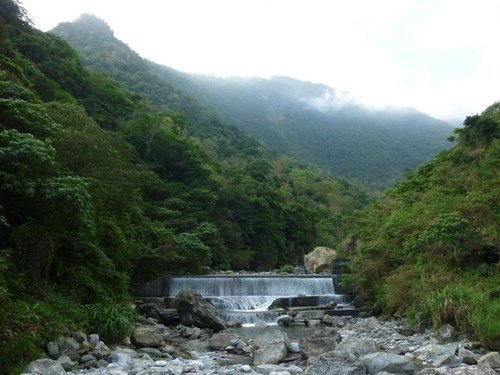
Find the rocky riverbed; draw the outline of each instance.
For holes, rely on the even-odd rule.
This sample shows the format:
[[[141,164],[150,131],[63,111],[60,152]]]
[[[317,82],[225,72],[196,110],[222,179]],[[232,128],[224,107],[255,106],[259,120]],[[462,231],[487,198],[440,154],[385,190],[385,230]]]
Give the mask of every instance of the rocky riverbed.
[[[32,362],[24,374],[60,375],[67,374],[107,375],[133,375],[230,374],[253,374],[274,375],[307,374],[323,375],[332,374],[350,375],[365,374],[409,374],[428,375],[439,374],[472,375],[494,375],[500,373],[500,356],[498,352],[489,352],[478,343],[457,336],[450,325],[439,330],[427,330],[419,334],[403,320],[393,320],[381,321],[373,317],[367,318],[335,317],[327,316],[315,327],[289,327],[271,326],[261,329],[259,334],[252,335],[246,328],[222,330],[215,334],[212,330],[182,325],[165,326],[150,318],[140,318],[130,339],[121,345],[109,346],[102,342],[97,335],[87,335],[75,331],[71,336],[49,344],[47,348],[48,358]]]

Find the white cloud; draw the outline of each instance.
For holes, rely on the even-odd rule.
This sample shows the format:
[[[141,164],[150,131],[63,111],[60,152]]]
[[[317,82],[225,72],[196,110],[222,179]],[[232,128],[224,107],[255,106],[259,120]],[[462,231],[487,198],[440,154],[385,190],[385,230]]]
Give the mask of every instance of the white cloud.
[[[266,76],[281,75],[328,84],[338,91],[347,91],[371,105],[399,105],[417,108],[438,117],[460,117],[480,111],[499,98],[497,89],[500,85],[500,53],[496,40],[500,32],[500,2],[496,0],[353,0],[210,0],[144,0],[140,4],[134,1],[102,0],[23,0],[37,27],[48,29],[63,21],[74,20],[81,12],[91,12],[108,21],[117,36],[146,58],[185,71],[221,75]]]

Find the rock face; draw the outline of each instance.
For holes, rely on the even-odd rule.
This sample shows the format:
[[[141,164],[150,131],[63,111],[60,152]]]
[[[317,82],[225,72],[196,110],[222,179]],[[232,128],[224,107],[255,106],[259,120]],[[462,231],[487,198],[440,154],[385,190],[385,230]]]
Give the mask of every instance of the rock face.
[[[173,303],[177,310],[181,323],[187,326],[193,325],[200,328],[210,328],[217,332],[226,328],[221,318],[219,314],[212,305],[203,299],[201,295],[194,293],[189,290],[182,290],[175,298]]]
[[[304,263],[307,271],[311,273],[318,273],[326,271],[330,271],[337,256],[337,253],[333,249],[326,247],[316,247],[313,251],[309,253],[304,256]]]
[[[50,359],[40,359],[30,363],[27,368],[22,372],[25,373],[41,375],[62,375],[66,374],[66,372],[60,363]]]
[[[286,356],[287,352],[288,335],[280,330],[270,330],[256,337],[254,343],[258,349],[254,353],[254,358],[253,362],[255,366],[263,364],[276,364]]]
[[[368,354],[361,357],[361,361],[365,364],[368,374],[376,374],[380,372],[385,371],[390,373],[401,374],[413,374],[415,370],[414,364],[407,357],[391,353],[383,352],[378,352],[374,353]]]

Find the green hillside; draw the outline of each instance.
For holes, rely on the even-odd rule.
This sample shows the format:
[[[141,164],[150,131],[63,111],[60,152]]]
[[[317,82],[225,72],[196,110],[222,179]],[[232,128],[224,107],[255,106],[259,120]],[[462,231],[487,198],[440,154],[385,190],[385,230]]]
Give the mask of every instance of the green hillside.
[[[350,252],[355,264],[359,293],[386,313],[400,313],[415,317],[420,311],[428,314],[434,324],[449,323],[460,329],[476,334],[493,348],[500,348],[500,173],[500,104],[495,104],[481,114],[467,118],[462,129],[456,131],[456,143],[454,147],[425,163],[387,192],[374,204],[358,214],[357,226],[352,235]]]
[[[86,71],[74,49],[57,36],[33,29],[16,1],[0,0],[0,305],[0,342],[4,343],[0,356],[0,373],[17,373],[24,363],[41,354],[44,342],[71,329],[97,330],[109,342],[127,334],[131,318],[122,304],[129,301],[133,286],[167,273],[199,273],[211,269],[245,269],[265,270],[302,261],[303,254],[318,244],[334,246],[346,234],[345,219],[367,200],[362,191],[323,172],[302,166],[290,159],[275,156],[272,152],[179,91],[172,90],[163,102],[152,102],[146,97],[130,91],[102,73]],[[113,331],[104,331],[109,321],[117,323]]]
[[[279,153],[293,157],[303,162],[318,166],[346,179],[362,184],[372,190],[379,191],[390,186],[404,175],[405,169],[414,167],[450,146],[446,139],[451,133],[451,126],[412,109],[386,109],[374,110],[344,99],[342,94],[326,86],[279,76],[271,79],[247,78],[221,78],[191,75],[144,60],[124,43],[116,39],[108,25],[94,16],[83,15],[76,22],[59,24],[53,32],[65,39],[78,51],[86,67],[108,74],[134,92],[139,93],[155,103],[173,105],[179,89],[216,110],[238,127]]]

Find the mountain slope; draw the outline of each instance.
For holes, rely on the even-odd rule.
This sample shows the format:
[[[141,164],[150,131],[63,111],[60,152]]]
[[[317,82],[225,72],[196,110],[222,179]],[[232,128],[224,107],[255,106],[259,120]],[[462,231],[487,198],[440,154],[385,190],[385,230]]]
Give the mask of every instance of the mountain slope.
[[[85,15],[74,22],[60,24],[53,31],[71,44],[79,53],[85,66],[109,74],[135,92],[139,92],[155,102],[172,103],[171,93],[179,89],[197,98],[208,106],[217,110],[238,127],[278,152],[321,167],[349,180],[358,182],[372,189],[379,190],[388,187],[404,174],[405,169],[414,167],[449,146],[446,140],[451,132],[451,127],[443,122],[411,109],[369,109],[346,99],[334,90],[326,86],[279,76],[271,79],[249,78],[228,78],[224,79],[186,74],[142,59],[122,42],[116,39],[107,25],[93,16]]]
[[[500,198],[500,104],[496,103],[479,115],[468,117],[457,133],[455,146],[420,166],[412,175],[402,180],[375,203],[358,214],[357,225],[350,242],[351,246],[350,252],[354,260],[360,295],[375,304],[386,313],[401,313],[414,318],[420,312],[427,314],[435,326],[448,323],[464,331],[474,332],[485,343],[498,351],[500,343]]]

